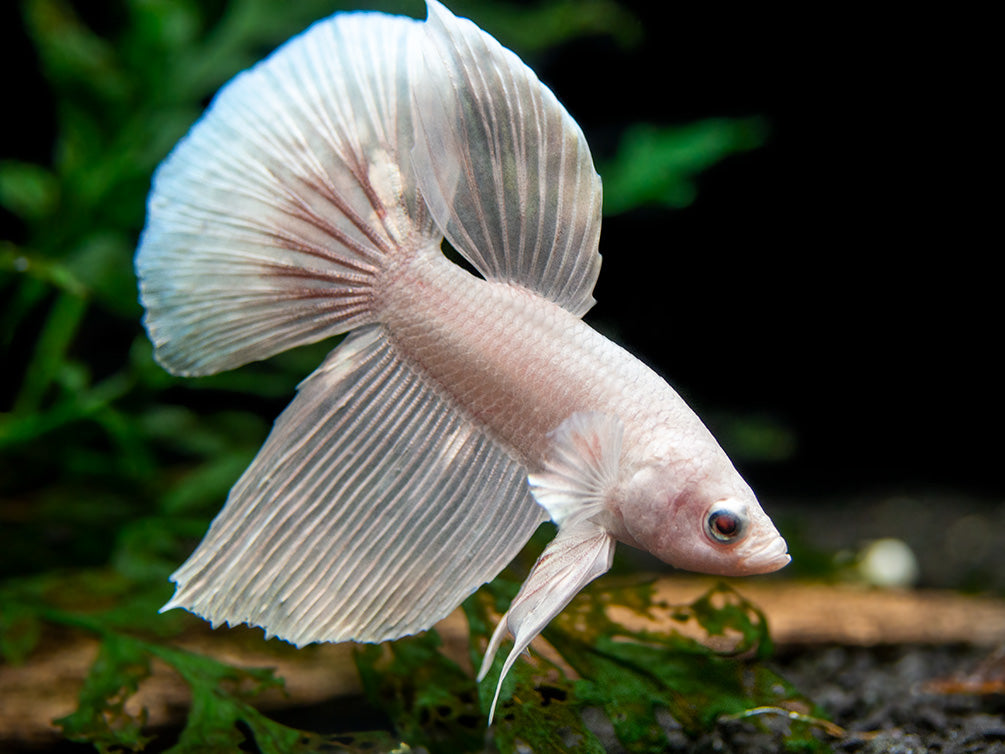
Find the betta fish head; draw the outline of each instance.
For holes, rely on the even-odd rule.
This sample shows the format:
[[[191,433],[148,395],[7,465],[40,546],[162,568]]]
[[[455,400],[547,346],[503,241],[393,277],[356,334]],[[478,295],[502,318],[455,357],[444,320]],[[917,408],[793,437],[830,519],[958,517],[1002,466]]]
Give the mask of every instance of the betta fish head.
[[[612,529],[620,539],[646,550],[675,567],[691,571],[726,576],[743,576],[777,571],[790,561],[786,543],[760,505],[755,495],[713,439],[710,444],[690,445],[692,453],[685,457],[651,457],[631,470],[619,485],[612,508],[620,519]]]

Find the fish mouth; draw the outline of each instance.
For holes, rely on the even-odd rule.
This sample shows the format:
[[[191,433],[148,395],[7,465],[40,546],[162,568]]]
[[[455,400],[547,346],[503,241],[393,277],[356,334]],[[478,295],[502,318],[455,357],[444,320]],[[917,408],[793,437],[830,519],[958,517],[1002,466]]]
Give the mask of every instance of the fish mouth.
[[[780,535],[776,536],[766,544],[750,553],[744,559],[745,573],[749,575],[769,573],[779,570],[791,561],[791,557],[787,551],[787,543]]]

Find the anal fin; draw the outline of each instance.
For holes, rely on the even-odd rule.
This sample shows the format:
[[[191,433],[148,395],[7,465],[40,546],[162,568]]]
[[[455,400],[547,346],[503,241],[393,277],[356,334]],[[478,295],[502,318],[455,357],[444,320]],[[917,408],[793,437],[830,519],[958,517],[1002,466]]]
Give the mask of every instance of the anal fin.
[[[319,641],[384,641],[429,628],[483,583],[493,578],[516,554],[546,515],[527,491],[525,469],[397,355],[381,326],[373,325],[352,333],[300,387],[296,398],[282,414],[257,457],[231,491],[227,503],[190,559],[172,576],[178,591],[165,608],[183,607],[215,623],[250,623],[297,645]]]

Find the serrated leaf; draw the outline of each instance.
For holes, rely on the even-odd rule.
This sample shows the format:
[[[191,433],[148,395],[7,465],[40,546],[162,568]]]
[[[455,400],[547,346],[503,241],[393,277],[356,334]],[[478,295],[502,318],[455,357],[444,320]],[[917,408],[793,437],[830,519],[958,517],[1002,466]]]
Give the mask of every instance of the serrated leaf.
[[[102,641],[98,656],[91,668],[79,695],[79,707],[72,714],[54,721],[70,740],[93,743],[99,752],[110,752],[120,749],[140,751],[152,739],[142,733],[146,718],[145,710],[136,715],[126,712],[126,703],[137,690],[140,682],[150,675],[150,657],[136,641],[121,636],[108,635]]]

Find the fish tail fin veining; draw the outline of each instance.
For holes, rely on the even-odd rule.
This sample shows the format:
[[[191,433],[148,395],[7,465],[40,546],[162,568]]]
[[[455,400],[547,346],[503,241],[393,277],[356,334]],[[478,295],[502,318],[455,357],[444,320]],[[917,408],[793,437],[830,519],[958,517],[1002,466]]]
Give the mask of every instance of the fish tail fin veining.
[[[381,277],[395,259],[440,246],[441,237],[419,192],[410,160],[414,135],[408,73],[409,39],[423,24],[411,19],[374,13],[338,14],[318,23],[226,86],[157,172],[136,263],[148,328],[159,362],[175,374],[200,375],[225,370],[343,332],[352,331],[316,372],[305,380],[191,558],[171,576],[178,589],[164,609],[184,607],[216,624],[247,622],[299,645],[315,641],[382,641],[429,628],[513,558],[545,516],[527,491],[525,470],[399,354],[379,319]]]
[[[399,358],[380,325],[369,325],[351,334],[307,380],[279,419],[261,451],[232,490],[224,508],[195,552],[172,576],[178,591],[165,608],[184,607],[216,623],[249,623],[298,645],[319,641],[383,641],[424,630],[446,615],[481,584],[495,576],[518,552],[545,515],[529,496],[524,469]],[[472,499],[494,504],[474,505]]]
[[[411,19],[377,14],[344,14],[318,23],[224,87],[201,119],[157,170],[148,204],[148,216],[136,260],[146,324],[159,362],[173,373],[192,376],[215,373],[374,322],[375,282],[391,257],[435,244],[441,239],[416,188],[410,163],[413,129],[408,104],[407,40],[421,24]]]

